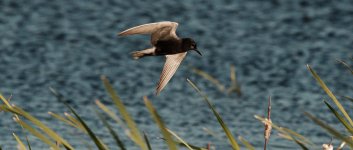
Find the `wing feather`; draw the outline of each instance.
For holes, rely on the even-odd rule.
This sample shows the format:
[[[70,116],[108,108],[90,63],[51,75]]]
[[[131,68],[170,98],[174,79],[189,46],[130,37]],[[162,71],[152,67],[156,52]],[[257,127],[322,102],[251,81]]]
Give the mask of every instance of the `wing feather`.
[[[120,36],[123,36],[137,34],[151,34],[159,30],[168,27],[166,28],[171,28],[170,33],[176,35],[175,32],[178,25],[178,23],[174,22],[167,21],[163,21],[163,22],[150,23],[141,25],[134,27],[128,29],[119,33]]]
[[[167,84],[175,73],[182,61],[185,57],[187,53],[188,52],[183,52],[185,53],[181,53],[172,55],[166,55],[166,61],[164,65],[163,70],[161,74],[159,82],[156,88],[156,95],[158,95],[163,89]]]

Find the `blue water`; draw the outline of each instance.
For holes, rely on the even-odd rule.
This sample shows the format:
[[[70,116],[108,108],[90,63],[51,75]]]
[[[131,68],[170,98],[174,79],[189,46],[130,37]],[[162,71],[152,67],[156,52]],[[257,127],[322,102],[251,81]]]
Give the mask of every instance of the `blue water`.
[[[236,137],[240,135],[250,141],[256,148],[261,149],[263,145],[263,125],[252,116],[266,113],[267,97],[272,95],[272,122],[292,129],[308,137],[320,147],[322,143],[328,143],[331,137],[302,114],[305,110],[323,119],[333,126],[342,129],[333,115],[329,114],[322,99],[329,99],[314,80],[306,67],[308,63],[315,69],[337,96],[353,96],[352,75],[341,65],[335,59],[341,59],[352,65],[353,27],[353,0],[334,1],[316,0],[280,1],[240,0],[236,1],[222,0],[216,1],[194,0],[171,1],[133,0],[126,1],[116,0],[103,1],[97,0],[84,1],[60,0],[49,1],[41,0],[0,0],[0,91],[7,97],[13,95],[11,102],[22,107],[41,119],[60,133],[78,149],[85,149],[80,138],[89,139],[78,131],[58,122],[46,113],[50,111],[62,114],[69,111],[50,93],[48,88],[53,87],[63,94],[89,125],[114,150],[114,143],[94,113],[95,106],[94,100],[99,99],[112,108],[114,108],[100,81],[100,75],[106,75],[111,81],[141,129],[147,133],[154,149],[166,149],[165,145],[157,128],[144,105],[142,97],[147,95],[153,103],[169,128],[194,145],[204,146],[211,141],[218,149],[230,149],[223,132],[214,116],[202,99],[186,82],[186,78],[190,78],[208,95]],[[116,33],[136,25],[165,20],[179,22],[178,33],[179,37],[191,37],[196,40],[203,57],[191,52],[160,96],[153,96],[154,89],[164,62],[164,57],[155,57],[133,60],[129,53],[135,50],[149,48],[149,36],[117,37]],[[218,91],[216,87],[191,71],[190,66],[201,69],[215,77],[226,86],[230,86],[229,69],[232,64],[236,67],[238,79],[244,94],[240,97],[235,94],[228,95]],[[15,148],[16,144],[11,132],[24,136],[23,132],[7,113],[0,113],[0,143],[5,150]],[[270,149],[300,149],[297,145],[280,138],[274,130],[270,143]],[[119,125],[114,125],[129,149],[139,149],[128,140]],[[31,135],[30,142],[35,149],[47,149],[49,148]],[[207,134],[202,128],[211,129],[225,140],[220,140]],[[345,106],[351,107],[351,103],[341,100]]]

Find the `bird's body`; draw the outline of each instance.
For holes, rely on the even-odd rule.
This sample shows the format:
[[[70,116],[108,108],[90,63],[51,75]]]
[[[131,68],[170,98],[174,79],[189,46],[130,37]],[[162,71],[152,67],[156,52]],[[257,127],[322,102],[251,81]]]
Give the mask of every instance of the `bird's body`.
[[[167,55],[171,55],[186,52],[187,50],[182,48],[182,41],[179,39],[170,39],[168,40],[158,40],[152,48],[140,51],[133,52],[133,57],[136,59],[143,57],[148,56],[156,56]],[[136,53],[137,54],[137,58],[134,57],[134,54],[136,57]],[[141,56],[138,55],[139,54],[141,54]]]
[[[155,54],[158,55],[170,55],[180,53],[186,52],[188,50],[183,49],[182,46],[182,41],[179,39],[172,39],[168,40],[162,40],[156,41],[158,42],[154,45],[155,47]]]
[[[157,96],[166,85],[174,74],[189,50],[196,50],[201,56],[201,53],[197,50],[196,43],[193,39],[189,38],[179,38],[175,33],[178,23],[165,21],[163,22],[151,23],[138,26],[130,28],[118,34],[122,36],[126,35],[141,34],[151,34],[151,43],[152,47],[144,50],[132,52],[133,59],[138,59],[147,56],[157,56],[166,55],[166,61],[158,84],[156,90]]]

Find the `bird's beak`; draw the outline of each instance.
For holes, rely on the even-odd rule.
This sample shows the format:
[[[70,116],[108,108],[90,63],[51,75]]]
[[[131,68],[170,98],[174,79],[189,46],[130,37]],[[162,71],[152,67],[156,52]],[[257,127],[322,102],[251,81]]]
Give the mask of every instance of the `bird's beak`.
[[[201,56],[202,56],[201,52],[199,50],[195,49],[196,52]]]

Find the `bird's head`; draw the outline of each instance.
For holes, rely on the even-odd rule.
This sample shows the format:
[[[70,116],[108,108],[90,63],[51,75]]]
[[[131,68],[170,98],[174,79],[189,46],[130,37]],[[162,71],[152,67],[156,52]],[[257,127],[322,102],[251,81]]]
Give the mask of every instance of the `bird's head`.
[[[195,51],[200,55],[202,56],[201,52],[197,49],[197,47],[196,43],[193,39],[189,38],[183,38],[182,41],[183,48],[188,51],[190,50],[194,50]]]

